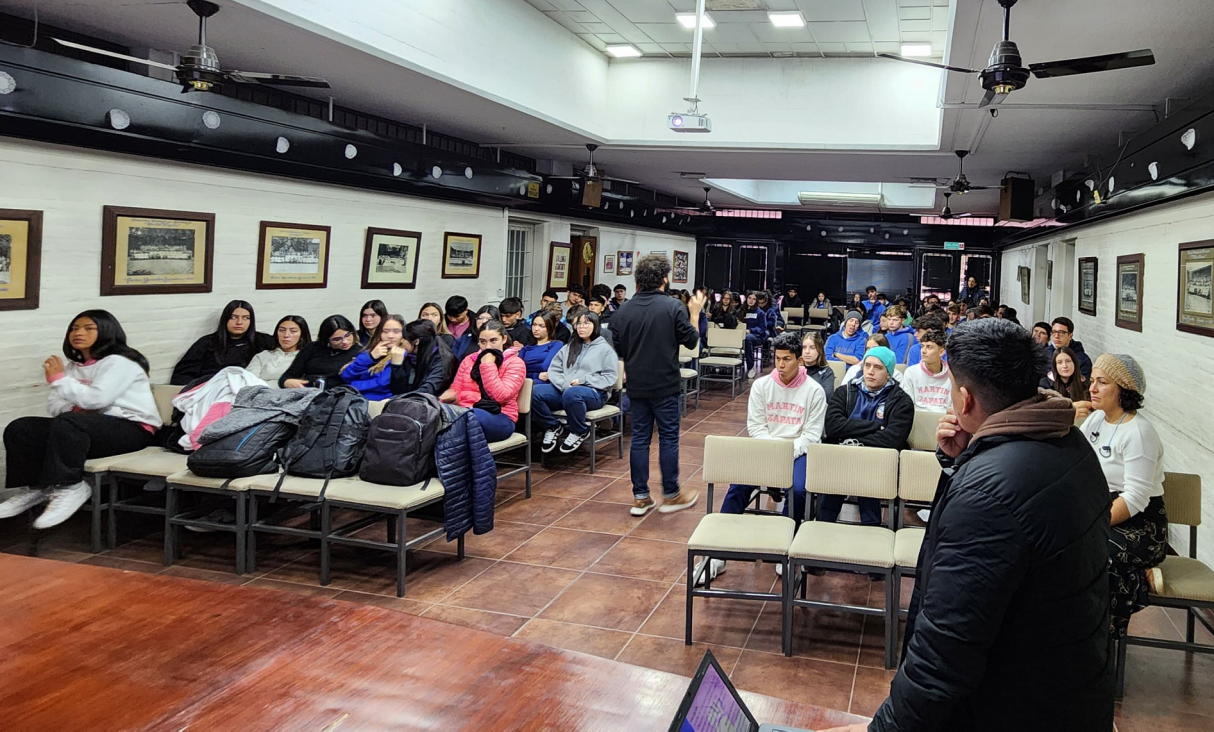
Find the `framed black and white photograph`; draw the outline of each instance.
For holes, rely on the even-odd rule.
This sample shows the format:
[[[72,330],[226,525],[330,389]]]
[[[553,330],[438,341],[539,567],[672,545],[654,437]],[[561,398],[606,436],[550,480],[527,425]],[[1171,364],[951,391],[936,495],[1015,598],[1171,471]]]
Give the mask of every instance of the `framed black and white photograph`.
[[[482,239],[481,235],[446,232],[444,236],[444,246],[443,267],[441,277],[445,279],[458,278],[477,278],[479,274],[481,245]]]
[[[1177,309],[1177,330],[1214,337],[1214,294],[1211,290],[1214,278],[1214,240],[1180,243],[1179,249]]]
[[[1078,260],[1078,310],[1082,313],[1093,316],[1097,315],[1097,297],[1098,257],[1085,257]]]
[[[215,215],[209,213],[105,206],[103,210],[102,255],[100,294],[104,296],[148,294],[198,293],[212,292],[212,269]]]
[[[689,255],[687,252],[675,250],[673,253],[672,274],[671,281],[677,284],[687,284],[689,275]]]
[[[366,236],[361,287],[365,289],[378,288],[412,289],[416,287],[416,276],[421,237],[419,232],[368,227]]]
[[[1142,307],[1144,264],[1144,254],[1125,255],[1117,257],[1117,282],[1115,326],[1141,332],[1142,328]]]
[[[327,284],[330,227],[310,225],[262,221],[257,270],[257,289],[279,289],[324,288]]]
[[[37,309],[39,305],[42,215],[42,211],[0,209],[0,311],[11,310]]]
[[[1031,304],[1031,268],[1026,266],[1019,266],[1017,269],[1017,278],[1020,284],[1020,291],[1021,301],[1026,305]]]

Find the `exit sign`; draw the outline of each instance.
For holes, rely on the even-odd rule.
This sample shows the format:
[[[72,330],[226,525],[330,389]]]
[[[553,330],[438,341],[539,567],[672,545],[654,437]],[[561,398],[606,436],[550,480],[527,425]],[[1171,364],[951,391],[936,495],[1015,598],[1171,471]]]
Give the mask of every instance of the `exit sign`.
[[[944,244],[944,250],[964,250],[965,246],[964,242],[947,242],[947,240]]]

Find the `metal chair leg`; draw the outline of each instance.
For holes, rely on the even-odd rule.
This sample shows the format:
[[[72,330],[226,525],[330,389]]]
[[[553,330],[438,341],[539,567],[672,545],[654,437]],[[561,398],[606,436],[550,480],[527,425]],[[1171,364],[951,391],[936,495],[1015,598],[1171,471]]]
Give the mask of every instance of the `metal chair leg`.
[[[171,485],[165,487],[165,518],[164,541],[164,550],[163,565],[168,566],[172,565],[176,555],[176,526],[171,522],[177,512],[178,493]]]
[[[705,513],[710,514],[713,512],[714,502],[713,496],[714,492],[714,483],[710,482],[707,485],[707,498],[708,500]]]
[[[251,574],[255,572],[256,560],[256,533],[254,526],[257,522],[257,498],[253,493],[247,493],[248,509],[247,528],[246,571]]]
[[[457,559],[462,561],[465,557],[465,536],[461,534],[457,540]]]
[[[1115,670],[1115,699],[1120,700],[1124,697],[1125,683],[1125,675],[1126,653],[1127,644],[1125,639],[1112,641],[1116,647]]]
[[[398,538],[396,551],[397,553],[397,597],[404,597],[405,592],[406,570],[406,548],[407,540],[406,536],[407,532],[406,525],[407,513],[402,510],[398,515]],[[462,546],[462,536],[460,540]]]
[[[101,493],[102,489],[101,482],[101,474],[93,474],[92,488],[91,493],[92,512],[91,519],[91,548],[93,553],[98,555],[102,550],[102,545],[101,526],[102,518],[101,514],[102,508]]]
[[[689,550],[687,565],[687,588],[685,616],[685,645],[690,646],[693,642],[692,638],[693,616],[693,592],[696,580],[694,571],[695,557],[694,553]]]
[[[120,487],[118,479],[113,477],[107,476],[108,489],[109,493],[107,517],[107,536],[106,540],[108,549],[115,549],[117,542],[117,511],[115,507],[119,500]]]
[[[396,516],[389,515],[387,518],[387,541],[390,543],[396,543],[396,538],[397,520]]]
[[[237,493],[235,497],[236,505],[236,519],[235,523],[236,545],[236,575],[243,575],[246,571],[246,557],[248,528],[247,523],[247,493],[242,491]]]
[[[887,571],[885,582],[886,586],[885,637],[885,666],[886,670],[895,668],[894,656],[895,648],[894,637],[896,633],[898,615],[896,610],[897,600],[893,593],[894,589],[893,572]]]
[[[791,657],[792,632],[791,625],[793,592],[792,573],[790,559],[786,556],[783,561],[781,588],[782,597],[781,604],[781,623],[782,629],[781,646],[786,657]]]
[[[590,453],[590,474],[593,475],[596,469],[597,434],[597,422],[590,422],[590,435],[589,440],[591,444]]]
[[[331,530],[331,510],[330,505],[327,500],[322,503],[321,510],[321,521],[320,584],[326,587],[330,581],[330,554],[331,548],[329,539],[329,535]]]

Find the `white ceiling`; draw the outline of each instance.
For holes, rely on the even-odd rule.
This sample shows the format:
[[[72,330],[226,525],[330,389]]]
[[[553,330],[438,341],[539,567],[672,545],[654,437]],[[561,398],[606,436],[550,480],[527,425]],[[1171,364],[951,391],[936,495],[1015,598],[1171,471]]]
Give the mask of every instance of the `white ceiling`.
[[[948,29],[949,0],[723,0],[708,0],[709,13],[717,27],[704,30],[704,54],[708,56],[830,57],[871,56],[877,53],[899,54],[901,42],[931,43],[935,56],[942,56]],[[690,55],[693,32],[676,22],[675,14],[695,12],[696,0],[525,0],[600,52],[608,45],[632,44],[647,56],[680,57]],[[807,22],[804,27],[777,28],[768,20],[767,11],[800,11]],[[720,10],[716,7],[750,7],[746,10]]]

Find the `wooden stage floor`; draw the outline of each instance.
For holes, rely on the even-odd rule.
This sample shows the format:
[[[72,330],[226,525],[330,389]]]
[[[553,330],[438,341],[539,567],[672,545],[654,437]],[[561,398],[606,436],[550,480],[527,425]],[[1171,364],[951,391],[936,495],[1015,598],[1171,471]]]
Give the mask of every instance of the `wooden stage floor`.
[[[666,730],[687,687],[684,677],[375,607],[266,590],[0,554],[0,715],[6,732],[21,730],[375,730]],[[758,720],[819,729],[864,719],[814,706],[742,692]]]

